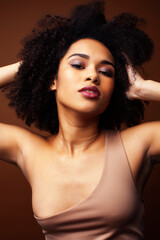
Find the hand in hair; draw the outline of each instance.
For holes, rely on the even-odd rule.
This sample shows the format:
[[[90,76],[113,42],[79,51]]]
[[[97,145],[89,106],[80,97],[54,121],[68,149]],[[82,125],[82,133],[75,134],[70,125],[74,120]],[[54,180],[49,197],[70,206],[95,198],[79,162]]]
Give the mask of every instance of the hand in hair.
[[[132,100],[137,99],[147,101],[160,101],[160,83],[152,80],[144,80],[140,74],[138,72],[131,64],[127,58],[128,65],[127,63],[126,67],[127,73],[128,74],[128,78],[130,85],[126,93],[128,99]]]
[[[144,83],[145,80],[142,77],[138,72],[131,64],[130,62],[126,67],[127,72],[128,76],[128,79],[130,84],[128,89],[126,93],[128,99],[132,100],[136,99],[140,99],[139,96],[139,92],[141,88]]]

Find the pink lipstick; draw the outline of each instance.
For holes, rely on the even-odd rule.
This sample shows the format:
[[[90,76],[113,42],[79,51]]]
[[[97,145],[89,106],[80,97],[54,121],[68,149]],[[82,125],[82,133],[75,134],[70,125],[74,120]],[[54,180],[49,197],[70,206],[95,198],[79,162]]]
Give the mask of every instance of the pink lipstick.
[[[99,98],[100,94],[99,90],[94,86],[87,86],[79,90],[79,91],[84,97],[92,99],[96,99]]]

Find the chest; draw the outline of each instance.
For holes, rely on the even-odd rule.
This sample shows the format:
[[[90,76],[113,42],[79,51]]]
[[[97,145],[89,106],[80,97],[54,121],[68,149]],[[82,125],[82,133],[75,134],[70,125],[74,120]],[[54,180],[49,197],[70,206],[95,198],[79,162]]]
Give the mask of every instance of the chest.
[[[87,167],[80,167],[74,170],[63,166],[63,170],[55,171],[47,171],[47,178],[42,170],[33,185],[33,208],[35,215],[43,219],[52,216],[57,216],[66,212],[70,216],[75,217],[77,210],[83,214],[86,214],[86,208],[88,213],[95,214],[96,219],[98,216],[105,219],[110,225],[115,224],[117,225],[126,223],[130,219],[134,217],[136,211],[141,208],[139,199],[136,192],[129,170],[129,167],[123,159],[118,157],[114,161],[120,160],[118,164],[114,163],[112,158],[103,160],[107,162],[106,166],[102,160],[99,169],[93,163],[93,165],[88,172]]]
[[[90,197],[95,190],[99,183],[103,173],[105,160],[107,162],[106,169],[107,169],[105,181],[105,184],[98,189],[106,189],[106,196],[111,196],[108,198],[113,200],[108,202],[108,209],[111,209],[111,215],[117,203],[117,199],[121,200],[121,208],[118,210],[124,209],[128,202],[134,203],[134,199],[136,190],[133,181],[127,159],[122,146],[118,139],[116,144],[112,144],[109,139],[108,146],[109,154],[105,155],[104,147],[96,152],[94,152],[85,157],[80,157],[72,161],[66,158],[59,158],[54,153],[54,158],[47,152],[39,152],[35,154],[31,154],[30,159],[35,155],[34,161],[29,161],[32,163],[28,169],[32,192],[32,204],[35,215],[43,218],[61,213],[66,210],[72,208]],[[125,180],[120,183],[123,178]],[[101,199],[105,199],[103,195]],[[98,200],[97,203],[102,204]],[[129,178],[129,184],[127,183]]]
[[[54,215],[62,212],[70,208],[83,201],[93,192],[100,180],[103,172],[104,166],[104,151],[100,151],[98,154],[90,155],[90,157],[82,159],[78,162],[70,162],[65,159],[61,162],[57,158],[58,164],[54,161],[49,159],[43,164],[43,160],[35,169],[32,179],[32,200],[33,210],[36,216],[46,217]]]

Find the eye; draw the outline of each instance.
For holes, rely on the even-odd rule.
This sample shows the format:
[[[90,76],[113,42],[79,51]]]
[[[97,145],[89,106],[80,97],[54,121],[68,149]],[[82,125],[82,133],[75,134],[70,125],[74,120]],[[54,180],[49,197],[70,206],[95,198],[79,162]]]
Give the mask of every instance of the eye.
[[[105,76],[112,78],[113,77],[113,73],[112,70],[100,70],[99,72]]]
[[[71,64],[71,66],[77,69],[84,69],[84,66],[83,66],[79,64],[74,63],[76,64]]]

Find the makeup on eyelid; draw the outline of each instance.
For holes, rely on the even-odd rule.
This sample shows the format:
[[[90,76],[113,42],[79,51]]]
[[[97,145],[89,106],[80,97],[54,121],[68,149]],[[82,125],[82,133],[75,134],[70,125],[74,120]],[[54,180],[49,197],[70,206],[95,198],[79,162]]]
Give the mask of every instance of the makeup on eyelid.
[[[114,74],[112,70],[110,69],[103,69],[98,71],[102,72],[101,73],[109,77],[113,77]]]
[[[77,53],[73,54],[67,58],[70,59],[71,57],[75,57],[76,55],[76,57],[80,57],[80,58],[89,60],[90,59],[89,55],[84,54],[80,53]],[[115,68],[114,62],[113,64],[111,61],[110,61],[103,59],[105,60],[101,60],[100,62],[101,64],[105,64],[110,65]]]
[[[74,67],[75,66],[77,66],[78,68],[78,66],[82,68],[85,68],[85,64],[80,61],[76,61],[78,60],[71,62],[70,65]]]
[[[79,70],[85,69],[86,65],[84,62],[78,60],[74,60],[68,63],[70,64],[70,65],[76,69]],[[113,73],[114,74],[112,69],[108,68],[105,68],[101,69],[101,68],[97,71],[104,75],[109,77],[113,77]]]

